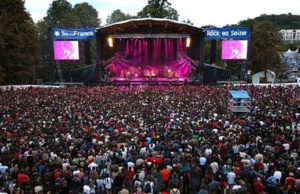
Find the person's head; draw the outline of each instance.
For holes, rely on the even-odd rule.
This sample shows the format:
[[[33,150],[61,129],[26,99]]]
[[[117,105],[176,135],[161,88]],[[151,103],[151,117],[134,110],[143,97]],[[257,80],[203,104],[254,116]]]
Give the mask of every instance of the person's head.
[[[258,178],[257,176],[256,181],[261,182],[261,178],[259,176]]]

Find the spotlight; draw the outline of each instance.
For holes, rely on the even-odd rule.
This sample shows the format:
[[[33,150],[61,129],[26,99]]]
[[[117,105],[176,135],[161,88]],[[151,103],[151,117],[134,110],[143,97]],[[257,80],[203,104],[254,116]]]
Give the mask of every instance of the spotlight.
[[[186,47],[190,47],[191,40],[190,37],[187,37],[186,40]]]
[[[108,42],[109,47],[113,47],[113,39],[110,35],[107,40]]]

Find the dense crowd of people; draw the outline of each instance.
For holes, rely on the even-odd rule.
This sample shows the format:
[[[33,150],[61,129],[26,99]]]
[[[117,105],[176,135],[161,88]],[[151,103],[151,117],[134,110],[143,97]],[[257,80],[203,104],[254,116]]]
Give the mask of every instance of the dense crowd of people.
[[[243,194],[282,193],[300,193],[300,87],[290,86],[273,87],[269,86],[193,86],[189,85],[177,86],[150,86],[143,85],[131,87],[96,86],[12,89],[0,90],[0,126],[1,132],[0,153],[0,185],[2,193],[45,194],[55,193],[94,194],[139,194],[143,193],[152,194],[194,194],[235,193]],[[250,113],[232,113],[228,102],[230,90],[243,90],[248,92],[251,98]]]

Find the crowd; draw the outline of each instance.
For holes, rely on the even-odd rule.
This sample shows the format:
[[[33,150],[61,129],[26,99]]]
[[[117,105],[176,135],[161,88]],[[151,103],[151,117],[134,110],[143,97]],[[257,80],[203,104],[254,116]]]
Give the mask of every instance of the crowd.
[[[142,86],[129,87],[99,86],[88,87],[34,88],[0,90],[0,173],[0,185],[2,193],[47,194],[53,193],[96,194],[139,194],[143,193],[152,194],[190,194],[237,193],[241,194],[284,193],[300,193],[300,88],[292,86],[271,87],[245,86]],[[232,113],[229,109],[228,99],[230,90],[243,90],[248,92],[251,98],[250,113]]]

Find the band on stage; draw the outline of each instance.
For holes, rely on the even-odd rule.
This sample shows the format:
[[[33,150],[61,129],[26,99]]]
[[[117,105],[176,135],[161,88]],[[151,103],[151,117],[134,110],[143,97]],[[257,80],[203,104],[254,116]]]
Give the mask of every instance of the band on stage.
[[[172,68],[165,66],[161,67],[151,66],[147,66],[143,68],[141,67],[137,67],[131,66],[128,68],[120,71],[120,77],[123,78],[129,78],[127,79],[134,78],[155,78],[159,77],[174,78],[178,78],[180,73]]]

